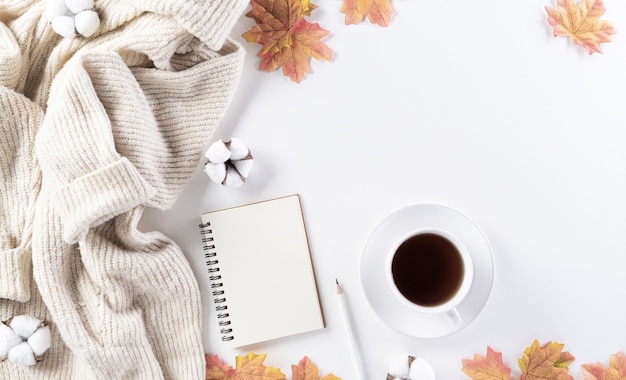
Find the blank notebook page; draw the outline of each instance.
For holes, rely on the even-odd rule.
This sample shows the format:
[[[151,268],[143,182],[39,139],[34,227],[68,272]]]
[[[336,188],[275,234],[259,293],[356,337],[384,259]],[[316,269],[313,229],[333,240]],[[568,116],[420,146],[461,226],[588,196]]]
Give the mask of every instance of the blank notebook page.
[[[222,314],[220,320],[224,325],[223,339],[235,347],[243,346],[324,328],[324,325],[299,196],[293,195],[266,201],[203,214],[202,221],[205,226],[205,237],[212,237],[209,252],[214,250],[216,263],[212,267],[221,278],[213,282],[223,286],[209,290],[223,290],[223,294],[212,297],[224,300],[214,305],[228,308],[217,312]]]

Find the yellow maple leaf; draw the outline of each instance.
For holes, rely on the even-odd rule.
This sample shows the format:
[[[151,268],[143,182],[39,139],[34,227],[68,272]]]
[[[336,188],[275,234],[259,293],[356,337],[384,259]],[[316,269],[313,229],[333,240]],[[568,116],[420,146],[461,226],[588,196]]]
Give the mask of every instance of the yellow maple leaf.
[[[344,0],[339,11],[345,14],[345,18],[344,21],[346,25],[351,24],[357,24],[363,21],[366,16],[371,23],[386,27],[389,23],[394,10],[391,5],[390,0]]]
[[[300,1],[302,5],[301,15],[298,17],[307,16],[311,16],[311,12],[317,8],[318,8],[318,6],[310,2],[310,0],[300,0]]]
[[[236,356],[235,360],[236,362],[236,369],[237,373],[231,378],[234,380],[285,380],[286,378],[284,374],[277,368],[266,366],[263,364],[267,354],[258,355],[254,353],[251,353],[245,356]]]
[[[595,52],[602,53],[600,44],[611,41],[611,36],[616,32],[608,21],[599,19],[605,13],[605,8],[602,0],[581,0],[577,3],[572,0],[557,0],[557,8],[545,6],[548,16],[548,22],[553,28],[554,36],[564,36],[570,38],[574,43],[586,48],[589,54],[593,54]]]
[[[519,380],[543,380],[547,379],[558,380],[573,380],[574,378],[569,373],[568,365],[576,359],[568,352],[562,352],[564,345],[556,342],[549,342],[541,346],[536,339],[531,346],[527,347],[524,351],[523,357],[518,360],[518,364],[522,372]]]

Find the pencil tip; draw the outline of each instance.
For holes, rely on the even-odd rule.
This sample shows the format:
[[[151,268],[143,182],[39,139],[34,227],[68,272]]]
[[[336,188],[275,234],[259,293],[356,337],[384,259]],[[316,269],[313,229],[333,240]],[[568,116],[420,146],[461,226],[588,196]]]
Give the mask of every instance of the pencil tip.
[[[335,279],[336,283],[336,288],[337,294],[343,294],[343,290],[342,287],[339,282],[338,279]]]

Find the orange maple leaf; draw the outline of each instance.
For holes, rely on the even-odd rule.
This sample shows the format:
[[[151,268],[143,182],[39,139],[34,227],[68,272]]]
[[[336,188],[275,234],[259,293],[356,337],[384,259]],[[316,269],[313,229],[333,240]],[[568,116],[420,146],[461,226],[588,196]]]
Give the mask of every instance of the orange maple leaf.
[[[616,32],[609,22],[599,18],[605,13],[604,5],[602,0],[579,0],[578,4],[574,3],[574,0],[557,0],[557,8],[545,6],[548,16],[548,22],[553,28],[553,32],[554,36],[562,36],[569,37],[574,43],[586,48],[589,54],[593,54],[595,52],[602,53],[600,44],[612,41],[610,36]]]
[[[236,375],[231,379],[236,380],[285,380],[286,378],[284,374],[277,368],[266,366],[263,364],[267,354],[258,355],[253,353],[251,353],[246,356],[236,356]]]
[[[309,15],[317,7],[307,0],[251,0],[252,10],[245,15],[255,20],[256,24],[241,36],[248,42],[256,42],[263,45],[257,55],[261,59],[259,69],[269,72],[273,71],[282,66],[282,72],[292,80],[299,83],[307,73],[311,72],[310,63],[310,58],[332,61],[332,50],[320,40],[330,32],[321,28],[319,24],[306,21],[303,17]]]
[[[228,380],[233,379],[236,374],[236,370],[231,367],[232,366],[225,365],[218,355],[214,355],[212,356],[205,354],[206,364],[206,380]]]
[[[312,362],[309,358],[305,356],[297,365],[292,365],[292,380],[318,380],[318,369]]]
[[[617,353],[610,356],[608,369],[602,363],[588,364],[583,364],[581,367],[584,380],[626,380],[626,356],[623,351]]]
[[[318,378],[318,369],[306,355],[297,365],[292,365],[292,380],[342,380],[332,374],[325,375],[321,378]]]
[[[556,342],[548,342],[541,347],[537,339],[531,345],[525,349],[523,357],[518,360],[518,364],[522,372],[520,380],[543,380],[547,379],[558,380],[573,380],[574,378],[569,373],[568,365],[576,359],[568,352],[562,352],[564,345]]]
[[[487,353],[485,357],[475,354],[473,360],[467,359],[462,360],[462,371],[469,377],[474,380],[511,380],[510,374],[511,369],[502,363],[502,355],[500,352],[496,352],[489,347],[487,347]]]
[[[389,23],[394,10],[389,0],[344,0],[339,11],[345,14],[344,22],[346,25],[351,24],[357,24],[363,21],[366,16],[370,22],[384,27],[388,26]]]

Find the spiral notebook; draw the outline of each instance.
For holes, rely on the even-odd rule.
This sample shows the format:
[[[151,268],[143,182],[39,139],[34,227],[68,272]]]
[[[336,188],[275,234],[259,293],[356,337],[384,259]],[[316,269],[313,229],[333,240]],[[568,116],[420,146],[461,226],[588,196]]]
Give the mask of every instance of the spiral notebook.
[[[299,195],[296,194],[260,202],[201,214],[201,226],[210,287],[222,340],[233,347],[240,347],[325,328]]]

